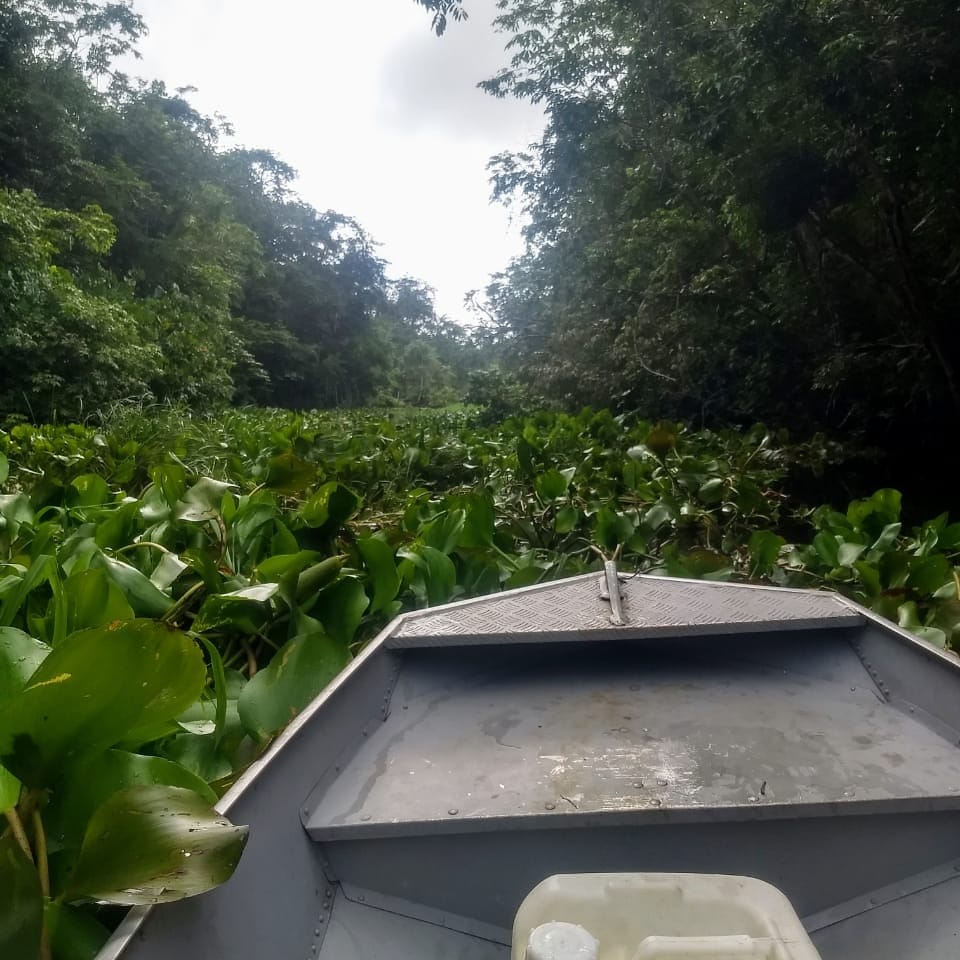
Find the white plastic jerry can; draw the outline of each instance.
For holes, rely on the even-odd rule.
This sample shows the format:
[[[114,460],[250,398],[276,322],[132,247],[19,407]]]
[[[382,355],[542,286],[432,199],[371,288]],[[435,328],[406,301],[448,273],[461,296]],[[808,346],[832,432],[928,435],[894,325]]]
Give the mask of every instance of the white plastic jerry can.
[[[512,960],[821,960],[788,899],[777,889],[762,881],[744,877],[691,874],[586,874],[554,876],[542,882],[527,896],[516,915],[513,933]]]

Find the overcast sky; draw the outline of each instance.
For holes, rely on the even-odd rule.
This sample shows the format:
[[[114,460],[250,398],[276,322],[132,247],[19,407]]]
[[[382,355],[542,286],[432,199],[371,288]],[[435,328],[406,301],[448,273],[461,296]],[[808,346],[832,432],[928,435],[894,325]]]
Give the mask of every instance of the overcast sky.
[[[504,267],[510,255],[520,249],[519,230],[502,207],[489,204],[488,157],[505,149],[522,149],[539,135],[543,121],[539,111],[524,103],[496,100],[475,87],[505,63],[504,38],[491,29],[495,0],[468,0],[469,22],[451,25],[441,40],[429,30],[429,14],[409,0],[147,0],[133,0],[151,30],[139,46],[144,59],[132,69],[147,78],[164,80],[170,88],[196,86],[191,102],[205,113],[221,112],[234,124],[238,145],[268,148],[299,170],[298,191],[317,209],[330,208],[354,217],[380,243],[379,253],[391,263],[390,276],[413,275],[436,288],[438,309],[457,321],[468,318],[461,304],[466,291],[484,286],[489,274]]]

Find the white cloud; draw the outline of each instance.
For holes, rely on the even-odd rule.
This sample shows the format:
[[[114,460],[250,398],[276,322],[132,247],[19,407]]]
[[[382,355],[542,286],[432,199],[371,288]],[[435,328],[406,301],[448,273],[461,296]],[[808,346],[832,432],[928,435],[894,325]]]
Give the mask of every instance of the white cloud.
[[[525,146],[542,128],[542,115],[529,105],[492,99],[476,89],[477,82],[493,74],[506,60],[502,40],[490,27],[495,0],[469,0],[470,21],[452,25],[441,40],[429,31],[429,16],[411,0],[194,0],[134,0],[151,29],[141,46],[143,59],[133,72],[163,80],[171,87],[195,85],[191,101],[204,112],[226,114],[243,145],[269,148],[300,171],[299,191],[311,204],[354,216],[377,239],[394,275],[412,274],[436,287],[440,309],[456,319],[463,319],[462,298],[469,289],[478,288],[521,247],[518,234],[502,208],[490,205],[486,162],[493,153]]]

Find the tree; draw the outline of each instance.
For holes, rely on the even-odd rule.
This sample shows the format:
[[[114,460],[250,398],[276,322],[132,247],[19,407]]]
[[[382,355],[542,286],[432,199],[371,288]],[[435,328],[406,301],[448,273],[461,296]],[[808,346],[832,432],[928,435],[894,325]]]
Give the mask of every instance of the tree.
[[[960,209],[953,171],[960,157],[960,135],[945,119],[960,111],[959,13],[923,0],[906,8],[886,0],[851,7],[838,1],[753,0],[746,4],[673,4],[655,0],[502,0],[499,26],[512,34],[512,65],[485,85],[493,95],[525,97],[545,105],[549,120],[545,136],[532,152],[495,158],[492,166],[496,195],[521,201],[529,218],[527,250],[489,291],[489,300],[514,331],[527,379],[570,401],[640,405],[647,413],[721,421],[771,420],[807,429],[828,426],[886,439],[891,424],[920,417],[945,424],[960,411],[960,336],[950,306],[960,292]]]
[[[127,306],[125,293],[102,268],[102,259],[115,240],[113,222],[99,207],[91,206],[78,213],[45,207],[31,192],[0,191],[0,286],[0,409],[26,416],[48,418],[58,415],[73,418],[112,399],[147,394],[149,380],[161,357],[157,343]],[[66,253],[74,263],[83,260],[88,263],[83,282],[77,283],[73,272],[60,265]]]
[[[3,364],[11,372],[0,397],[0,412],[44,417],[56,412],[72,415],[121,396],[138,395],[188,403],[198,410],[235,400],[301,407],[365,403],[389,383],[399,358],[416,356],[409,337],[425,336],[423,356],[447,370],[455,358],[449,331],[437,331],[431,297],[422,332],[407,326],[372,240],[357,222],[334,211],[319,212],[294,193],[295,170],[268,150],[222,149],[225,120],[204,116],[189,103],[187,89],[171,93],[159,82],[133,82],[115,69],[115,58],[133,51],[146,26],[128,3],[103,0],[0,0],[0,181],[8,223],[3,238],[9,282],[0,309],[8,317]],[[445,17],[461,18],[459,3],[428,3],[442,29]],[[109,241],[88,242],[96,223]]]
[[[463,5],[463,0],[415,0],[415,2],[433,13],[432,25],[438,36],[445,32],[448,22],[448,18],[457,21],[463,21],[468,17]]]

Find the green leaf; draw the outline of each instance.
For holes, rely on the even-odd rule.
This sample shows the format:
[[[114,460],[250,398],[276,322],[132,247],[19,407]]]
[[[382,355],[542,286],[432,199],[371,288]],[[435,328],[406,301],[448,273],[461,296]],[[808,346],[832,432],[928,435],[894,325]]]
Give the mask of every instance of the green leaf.
[[[942,550],[951,552],[960,548],[960,523],[955,523],[948,526],[939,533],[938,538],[938,545]]]
[[[223,745],[218,743],[213,735],[200,735],[184,732],[164,742],[160,748],[166,758],[204,782],[213,782],[230,776],[234,769],[229,753]]]
[[[538,583],[543,579],[545,572],[541,567],[533,565],[524,566],[519,569],[509,577],[504,585],[506,589],[515,589],[534,585]]]
[[[657,425],[648,435],[645,442],[646,446],[658,457],[664,458],[668,452],[676,446],[677,438],[676,430],[671,424],[664,422]]]
[[[55,790],[45,814],[51,852],[66,846],[79,848],[89,821],[96,810],[114,793],[134,786],[167,785],[191,790],[215,805],[217,797],[204,780],[170,760],[152,756],[145,756],[113,748],[69,768]]]
[[[401,586],[401,578],[395,562],[394,550],[385,541],[375,537],[367,537],[357,541],[357,546],[373,588],[373,598],[370,605],[370,613],[376,613],[384,609],[396,598]]]
[[[716,477],[708,480],[701,485],[698,492],[698,496],[704,503],[711,504],[719,503],[723,498],[725,491],[725,481],[721,478]]]
[[[340,580],[320,592],[313,614],[323,625],[325,632],[338,643],[346,647],[354,638],[357,629],[370,602],[362,585],[358,580],[349,577]]]
[[[551,469],[535,478],[535,487],[538,494],[543,501],[551,501],[564,496],[569,488],[569,480],[558,469]]]
[[[813,538],[813,546],[816,553],[819,557],[828,567],[832,568],[839,565],[839,543],[837,537],[831,534],[824,532],[820,532]]]
[[[867,549],[866,545],[854,543],[844,542],[840,544],[838,551],[838,562],[840,566],[847,567],[852,567],[855,563]]]
[[[301,492],[311,486],[315,482],[317,471],[316,466],[301,459],[291,452],[288,452],[275,456],[268,461],[265,486],[286,494],[293,494]]]
[[[0,705],[0,762],[30,787],[49,786],[66,765],[94,755],[123,740],[134,740],[139,730],[175,718],[199,697],[206,683],[206,667],[198,646],[182,633],[155,621],[132,620],[107,628],[92,629],[73,634],[49,654],[19,694]]]
[[[39,878],[34,866],[8,831],[0,840],[0,956],[14,960],[35,960],[39,955],[43,916],[43,902]]]
[[[122,590],[108,575],[104,568],[86,570],[68,577],[63,584],[67,612],[66,633],[68,634],[84,629],[105,626],[112,622],[134,618],[134,613]],[[167,608],[171,602],[165,598]]]
[[[781,549],[786,545],[786,539],[768,530],[758,530],[752,534],[749,541],[748,548],[754,570],[762,573],[770,570],[778,561]]]
[[[460,498],[460,503],[465,514],[465,521],[463,530],[460,540],[460,545],[467,548],[480,548],[492,546],[495,533],[495,506],[493,498],[487,491],[471,494]]]
[[[219,481],[209,477],[202,478],[184,494],[183,499],[175,505],[173,514],[175,519],[193,523],[207,522],[220,516],[224,496],[236,487],[235,484]]]
[[[256,585],[227,593],[208,596],[201,607],[193,624],[193,629],[199,633],[215,630],[247,634],[258,633],[271,617],[271,610],[267,603],[278,593],[279,585],[274,583]]]
[[[884,527],[871,547],[872,551],[885,551],[895,544],[900,534],[902,524],[898,523],[891,523]]]
[[[530,477],[533,473],[534,467],[533,458],[535,450],[525,437],[522,436],[517,439],[517,451],[518,463],[521,471],[524,475]]]
[[[238,708],[244,728],[256,739],[262,741],[283,729],[302,710],[312,701],[350,660],[346,646],[326,634],[319,623],[302,618],[306,629],[283,646],[267,667],[256,674],[240,693]]]
[[[306,568],[317,561],[321,555],[319,551],[300,551],[290,554],[274,555],[260,562],[257,568],[258,579],[262,582],[280,582],[285,575],[292,573],[297,576]]]
[[[670,522],[674,519],[674,512],[667,504],[660,502],[653,505],[645,514],[643,522],[650,529],[656,531],[663,525]]]
[[[31,677],[51,651],[49,646],[12,627],[1,627],[0,632],[0,704],[12,698],[24,688]]]
[[[398,555],[409,561],[419,573],[425,590],[428,603],[434,605],[445,603],[453,596],[456,586],[456,569],[451,558],[429,546],[419,545],[413,549],[399,551]]]
[[[111,932],[86,910],[49,900],[44,906],[44,924],[48,933],[53,960],[94,960],[109,938]]]
[[[305,569],[297,577],[295,589],[295,600],[301,604],[308,604],[320,590],[336,579],[343,567],[344,560],[341,556],[328,558]]]
[[[952,578],[952,566],[944,555],[938,553],[923,557],[913,557],[910,563],[910,569],[907,586],[923,595],[928,596],[934,594],[947,580]]]
[[[626,543],[633,535],[635,529],[632,521],[624,515],[617,512],[609,506],[603,506],[595,516],[595,534],[598,544],[608,552],[614,551],[619,544]]]
[[[682,554],[679,558],[685,570],[685,575],[696,579],[714,576],[721,580],[720,575],[732,570],[732,564],[729,558],[715,551],[701,548],[692,550]]]
[[[301,509],[300,513],[304,523],[310,528],[326,528],[335,529],[340,527],[357,512],[361,504],[360,498],[345,486],[337,482],[331,482],[321,487]]]
[[[868,499],[853,501],[849,506],[847,513],[848,519],[855,529],[867,530],[871,535],[876,536],[876,530],[883,526],[893,524],[899,521],[901,512],[901,493],[894,489],[882,489],[877,491]]]
[[[9,461],[5,454],[0,451],[0,486],[6,483],[6,482],[9,477]]]
[[[427,545],[445,554],[449,555],[457,546],[466,521],[466,513],[462,510],[450,510],[426,525],[421,532],[421,540]]]
[[[0,812],[9,810],[18,804],[21,788],[20,781],[9,772],[4,767],[0,766]]]
[[[234,825],[215,811],[208,802],[190,790],[166,786],[138,786],[114,794],[92,815],[77,862],[66,891],[67,899],[89,898],[126,905],[142,905],[173,901],[202,893],[228,880],[239,861],[249,829]]]
[[[0,496],[0,530],[5,530],[10,540],[15,539],[21,527],[25,524],[32,524],[34,520],[34,512],[28,496],[22,493]]]
[[[136,568],[126,563],[110,558],[101,552],[91,557],[90,568],[104,570],[112,581],[119,587],[136,616],[147,618],[162,618],[173,604],[171,598],[150,581],[148,577]]]
[[[0,627],[11,625],[17,617],[30,592],[43,583],[48,583],[58,577],[55,557],[48,555],[36,557],[26,572],[8,593],[3,595],[3,600],[0,604]]]
[[[853,566],[861,582],[864,586],[869,596],[874,597],[881,593],[882,589],[882,585],[879,572],[876,567],[866,561],[856,561]]]
[[[101,476],[93,474],[86,474],[72,479],[68,488],[67,502],[70,507],[90,507],[102,505],[108,503],[111,499],[110,491],[107,483]]]
[[[572,506],[567,506],[560,509],[557,514],[555,521],[555,529],[558,534],[564,535],[574,530],[580,521],[580,511]]]
[[[172,585],[189,567],[177,554],[166,552],[162,556],[148,579],[162,592],[168,591]]]

